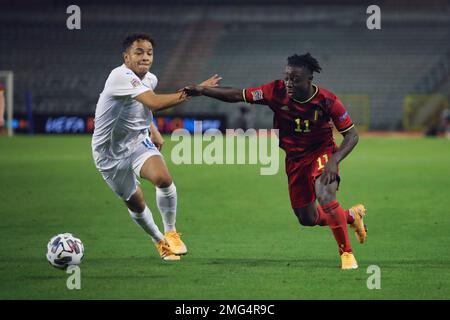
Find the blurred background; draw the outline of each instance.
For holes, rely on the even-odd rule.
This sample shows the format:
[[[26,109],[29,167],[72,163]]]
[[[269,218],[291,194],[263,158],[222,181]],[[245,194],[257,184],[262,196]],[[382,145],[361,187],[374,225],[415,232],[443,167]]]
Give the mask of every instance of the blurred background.
[[[127,33],[135,31],[147,32],[156,40],[155,55],[152,71],[159,79],[158,92],[172,92],[190,83],[200,82],[216,72],[223,77],[222,85],[240,88],[250,87],[282,78],[287,56],[309,52],[320,61],[323,71],[315,76],[314,82],[336,93],[347,107],[354,121],[362,131],[399,131],[443,135],[448,125],[448,115],[450,84],[450,2],[446,0],[421,1],[417,0],[363,2],[359,1],[266,1],[232,0],[228,1],[196,0],[110,1],[2,1],[0,10],[0,84],[4,91],[6,108],[14,111],[8,122],[8,111],[3,135],[7,127],[14,128],[15,133],[90,133],[93,129],[93,116],[98,96],[110,71],[122,63],[121,42]],[[209,120],[209,126],[223,129],[240,127],[271,128],[273,115],[269,108],[257,106],[235,106],[201,97],[176,108],[156,115],[159,128],[166,134],[179,127],[190,127],[193,118]],[[365,12],[371,3],[381,7],[381,30],[368,30],[366,22],[370,15]],[[69,30],[65,23],[70,16],[65,9],[73,3],[81,8],[81,29]]]

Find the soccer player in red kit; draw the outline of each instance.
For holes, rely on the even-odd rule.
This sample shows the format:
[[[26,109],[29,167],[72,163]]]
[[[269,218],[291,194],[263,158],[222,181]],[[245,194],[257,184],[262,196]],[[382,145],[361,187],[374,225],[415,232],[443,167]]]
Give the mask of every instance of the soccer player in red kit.
[[[322,71],[318,61],[308,53],[303,55],[294,55],[288,58],[284,80],[277,80],[260,86],[244,89],[217,87],[187,86],[184,90],[189,95],[202,95],[228,102],[245,102],[266,105],[274,112],[273,125],[279,132],[280,147],[286,152],[286,171],[288,180],[291,205],[301,225],[306,226],[329,226],[338,245],[342,269],[356,269],[358,266],[352,250],[348,235],[347,224],[354,229],[359,243],[365,243],[366,231],[363,221],[366,211],[363,205],[359,204],[347,210],[342,208],[336,198],[336,193],[340,181],[338,165],[352,150],[358,142],[358,134],[348,113],[336,95],[312,83],[313,73]],[[339,148],[334,142],[331,120],[337,129],[344,138]]]

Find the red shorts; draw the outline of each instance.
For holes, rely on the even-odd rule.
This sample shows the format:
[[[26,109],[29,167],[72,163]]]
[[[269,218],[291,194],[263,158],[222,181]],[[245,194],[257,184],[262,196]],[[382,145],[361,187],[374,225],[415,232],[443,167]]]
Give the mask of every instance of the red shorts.
[[[329,147],[318,153],[320,156],[309,157],[305,158],[294,158],[288,159],[286,156],[286,173],[288,177],[288,184],[291,203],[292,208],[303,208],[316,200],[315,187],[315,181],[323,172],[326,163],[335,151],[335,147]],[[338,175],[338,183],[340,179]]]

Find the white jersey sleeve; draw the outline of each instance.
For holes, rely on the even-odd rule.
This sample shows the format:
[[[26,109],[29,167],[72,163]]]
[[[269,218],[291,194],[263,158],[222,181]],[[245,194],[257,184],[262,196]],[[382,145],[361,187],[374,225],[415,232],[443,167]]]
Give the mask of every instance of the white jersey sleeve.
[[[153,83],[151,87],[146,86],[134,73],[125,68],[116,68],[111,74],[108,80],[106,87],[112,96],[130,96],[133,98],[141,94],[154,88]],[[156,76],[154,77],[157,83]]]
[[[152,73],[148,72],[150,73],[147,73],[147,77],[149,78],[151,85],[152,90],[154,90],[156,88],[158,81],[157,76]]]

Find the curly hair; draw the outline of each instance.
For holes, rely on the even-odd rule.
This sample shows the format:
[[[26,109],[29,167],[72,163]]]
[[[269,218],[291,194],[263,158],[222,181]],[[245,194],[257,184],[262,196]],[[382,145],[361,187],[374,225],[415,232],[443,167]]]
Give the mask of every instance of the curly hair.
[[[309,53],[305,53],[307,54],[299,55],[295,54],[287,58],[288,64],[289,66],[293,66],[300,67],[308,69],[311,73],[316,72],[320,73],[322,69],[319,64],[317,60]]]

